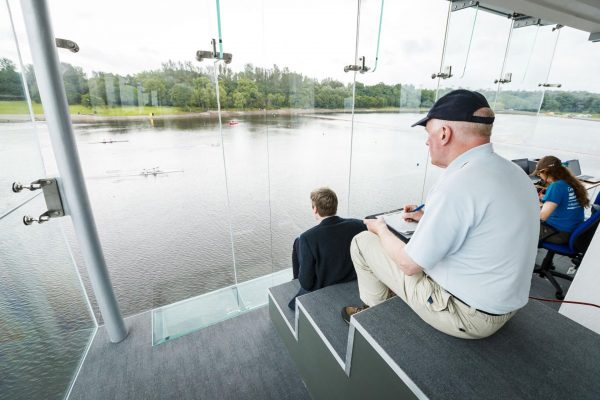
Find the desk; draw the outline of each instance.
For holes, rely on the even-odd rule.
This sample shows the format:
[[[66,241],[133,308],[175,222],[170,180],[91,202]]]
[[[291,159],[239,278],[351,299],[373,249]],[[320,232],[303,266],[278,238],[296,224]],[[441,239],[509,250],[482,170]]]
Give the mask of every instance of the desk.
[[[597,187],[600,186],[600,182],[595,183],[591,183],[584,181],[580,180],[581,184],[582,183],[586,190],[588,190],[588,191]]]

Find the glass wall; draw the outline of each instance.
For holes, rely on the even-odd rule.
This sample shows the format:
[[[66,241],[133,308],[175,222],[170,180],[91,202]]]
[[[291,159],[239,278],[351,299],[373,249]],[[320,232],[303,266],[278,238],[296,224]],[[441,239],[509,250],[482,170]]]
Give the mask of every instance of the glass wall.
[[[546,82],[551,65],[555,47],[559,32],[552,26],[538,26],[516,27],[518,21],[514,21],[508,48],[500,77],[508,82],[499,81],[497,94],[493,106],[495,111],[500,114],[494,134],[496,138],[497,150],[508,158],[525,158],[532,157],[529,148],[538,145],[533,138],[538,120],[538,114],[544,95],[544,89],[542,85]]]
[[[89,343],[97,327],[62,230],[68,222],[67,218],[29,226],[23,225],[23,216],[28,215],[36,217],[47,210],[42,192],[25,191],[13,194],[11,187],[15,181],[28,185],[35,180],[46,176],[39,148],[38,133],[46,129],[43,124],[32,122],[28,105],[28,96],[22,83],[24,70],[21,65],[8,8],[4,3],[0,8],[0,32],[3,39],[0,43],[0,201],[0,397],[8,399],[60,399],[65,398]],[[20,51],[27,49],[26,41],[20,40]],[[12,8],[14,18],[20,11]]]
[[[595,75],[600,67],[599,44],[587,41],[589,34],[564,26],[560,32],[550,71],[546,82],[549,86],[545,88],[545,93],[536,129],[530,140],[533,150],[533,156],[537,158],[550,154],[559,157],[562,161],[579,160],[582,174],[596,178],[600,178],[600,148],[597,144],[600,125],[600,79]],[[599,191],[597,186],[587,191],[590,198],[593,202]]]
[[[373,1],[362,1],[358,49],[358,56],[365,59],[365,64],[370,70],[357,75],[353,135],[350,204],[351,214],[360,218],[372,214],[397,209],[406,204],[420,204],[424,196],[423,186],[428,164],[428,151],[425,144],[426,136],[423,127],[409,127],[423,116],[418,113],[428,111],[435,100],[436,80],[431,78],[431,74],[437,71],[442,48],[442,40],[446,15],[446,4],[435,1],[404,3]],[[422,24],[428,26],[428,36],[422,34]]]
[[[213,62],[199,62],[195,59],[197,50],[212,50],[211,40],[217,33],[215,2],[206,0],[192,5],[185,2],[158,4],[152,7],[127,6],[119,2],[107,3],[90,13],[88,4],[52,3],[51,14],[56,36],[76,41],[81,49],[76,54],[59,48],[64,81],[87,185],[113,284],[124,315],[130,315],[235,283],[223,154],[218,118]],[[77,265],[84,265],[81,256],[76,252]],[[74,235],[69,231],[70,240],[75,242]]]
[[[264,1],[264,38],[266,54],[266,66],[271,69],[267,89],[267,130],[269,147],[271,222],[273,260],[274,270],[291,267],[291,253],[293,240],[305,230],[316,224],[311,211],[310,192],[317,187],[328,186],[336,192],[339,200],[338,213],[344,217],[348,211],[348,186],[350,159],[353,72],[344,73],[344,66],[354,63],[357,8],[356,3],[339,0],[323,2],[312,0],[301,2]]]
[[[224,141],[224,162],[226,167],[228,192],[230,203],[229,216],[231,220],[236,281],[243,282],[271,273],[272,269],[270,233],[269,173],[268,140],[266,129],[266,114],[265,109],[269,71],[264,67],[265,45],[263,38],[263,6],[261,2],[251,2],[235,3],[225,1],[220,3],[220,14],[223,51],[234,55],[231,64],[219,63],[219,82],[221,90],[222,130]],[[218,38],[218,25],[216,9],[205,10],[217,22],[212,32],[213,37]],[[226,215],[222,215],[225,222]]]

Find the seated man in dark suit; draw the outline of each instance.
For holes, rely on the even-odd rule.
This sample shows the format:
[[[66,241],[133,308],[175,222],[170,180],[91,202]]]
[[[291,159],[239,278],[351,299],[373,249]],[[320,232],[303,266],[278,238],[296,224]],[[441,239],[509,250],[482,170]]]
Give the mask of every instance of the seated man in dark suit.
[[[356,273],[350,255],[350,246],[352,238],[359,233],[367,229],[362,221],[355,219],[346,219],[336,216],[338,201],[335,192],[328,188],[319,188],[310,193],[313,215],[319,224],[303,233],[294,242],[292,257],[294,279],[298,278],[301,286],[299,293],[290,301],[289,307],[295,310],[295,297],[334,284],[356,280]]]

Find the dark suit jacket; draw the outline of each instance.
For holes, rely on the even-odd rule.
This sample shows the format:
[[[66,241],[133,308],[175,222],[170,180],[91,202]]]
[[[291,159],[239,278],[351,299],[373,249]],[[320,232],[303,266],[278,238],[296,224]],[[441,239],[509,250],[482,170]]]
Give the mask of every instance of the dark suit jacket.
[[[323,220],[316,226],[301,234],[297,241],[297,259],[299,266],[298,278],[302,289],[296,296],[328,286],[339,283],[351,281],[356,279],[356,275],[350,254],[350,247],[352,238],[359,233],[367,229],[362,221],[355,219],[346,219],[336,216],[332,216]],[[295,308],[295,296],[289,305],[291,309]]]

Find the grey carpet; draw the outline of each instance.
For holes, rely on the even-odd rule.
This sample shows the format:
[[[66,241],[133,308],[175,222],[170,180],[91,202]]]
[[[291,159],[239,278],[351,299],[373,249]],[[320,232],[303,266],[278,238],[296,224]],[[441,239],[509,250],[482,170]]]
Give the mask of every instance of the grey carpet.
[[[358,305],[362,304],[358,292],[358,286],[356,281],[346,283],[333,285],[299,297],[300,302],[331,344],[342,360],[345,360],[348,334],[348,325],[341,319],[341,310],[344,306],[351,305]]]
[[[431,399],[600,399],[600,336],[548,308],[536,302],[531,302],[523,309],[496,334],[489,338],[481,340],[463,340],[454,338],[434,330],[422,321],[401,299],[396,298],[356,315],[358,322],[365,327],[390,356]]]
[[[102,327],[94,341],[70,396],[69,400],[118,399],[220,399],[310,399],[308,393],[292,360],[269,320],[268,309],[265,307],[155,347],[151,346],[151,321],[150,312],[126,319],[131,334],[120,344],[110,344]]]
[[[283,312],[291,327],[295,330],[295,315],[294,311],[289,308],[288,304],[293,297],[297,294],[300,288],[299,281],[296,279],[289,282],[270,288],[269,290],[275,301]]]

